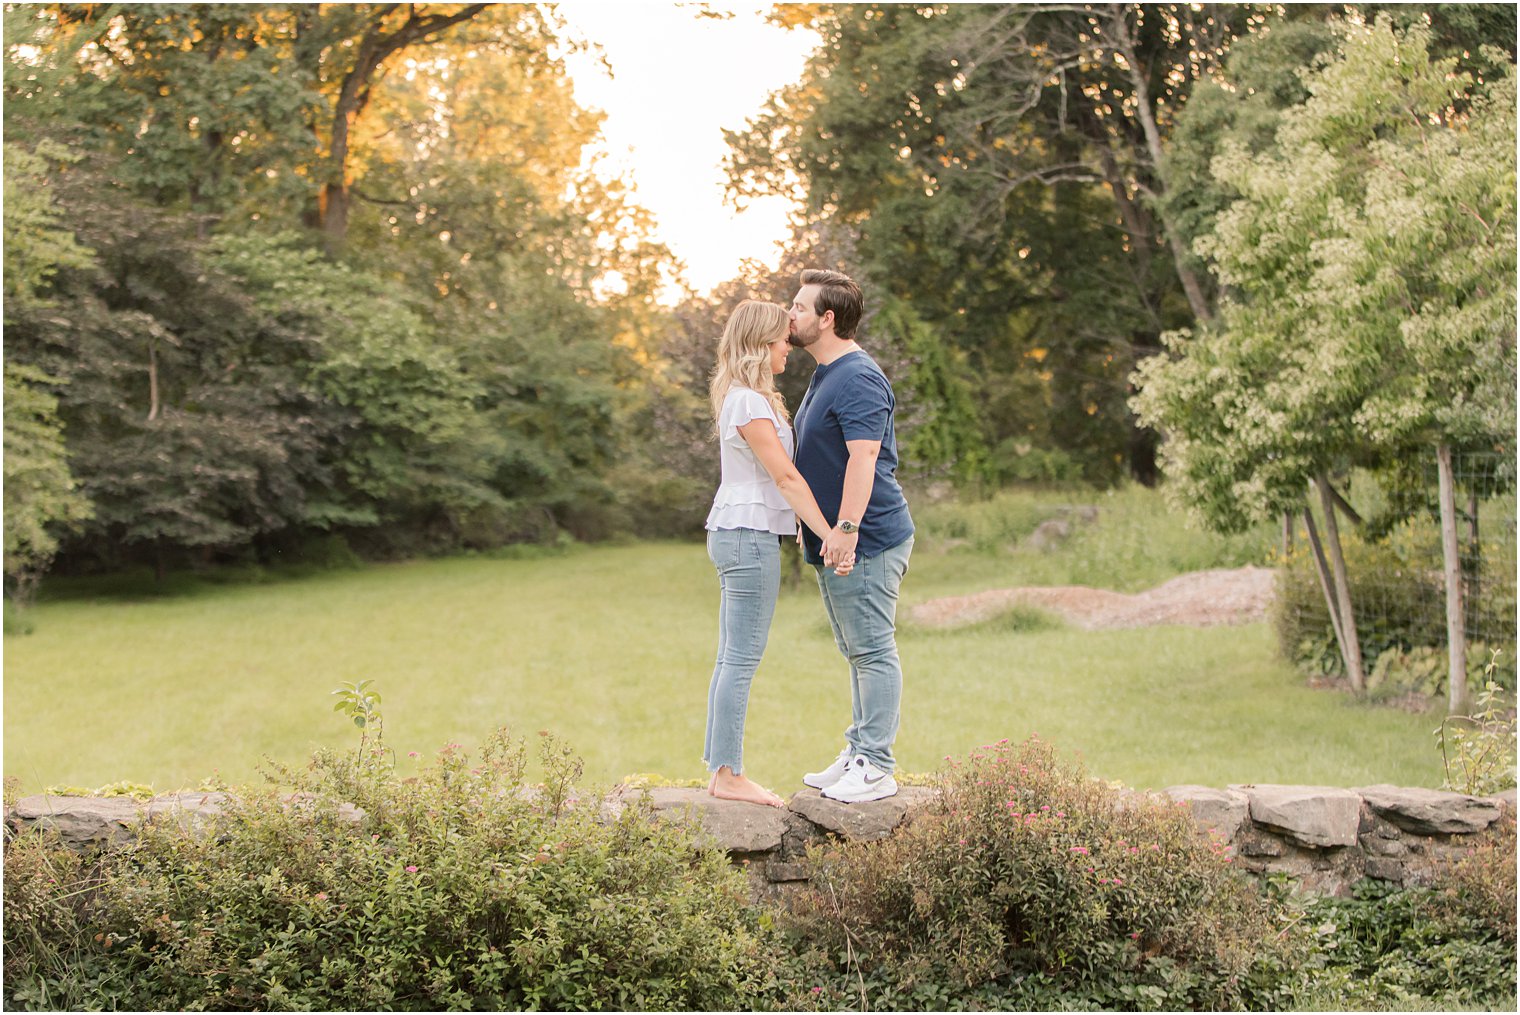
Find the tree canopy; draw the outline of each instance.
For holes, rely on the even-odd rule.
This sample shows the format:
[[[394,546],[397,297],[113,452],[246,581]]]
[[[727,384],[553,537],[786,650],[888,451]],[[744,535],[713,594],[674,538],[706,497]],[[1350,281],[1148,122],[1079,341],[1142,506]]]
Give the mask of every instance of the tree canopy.
[[[1143,421],[1168,431],[1164,457],[1173,495],[1215,525],[1232,530],[1301,505],[1309,477],[1348,464],[1385,464],[1442,441],[1465,447],[1512,450],[1515,425],[1515,84],[1513,63],[1496,78],[1479,84],[1451,58],[1431,58],[1429,30],[1417,25],[1400,32],[1385,18],[1373,26],[1346,25],[1335,59],[1304,79],[1305,99],[1283,112],[1270,144],[1256,151],[1242,138],[1225,143],[1211,165],[1216,179],[1236,196],[1196,247],[1215,267],[1226,294],[1218,321],[1196,334],[1176,334],[1171,355],[1142,364],[1136,405]]]
[[[650,392],[641,377],[659,320],[652,298],[671,262],[630,193],[587,168],[583,154],[598,132],[598,115],[577,105],[560,56],[570,44],[551,9],[533,5],[54,4],[7,8],[5,61],[7,462],[9,518],[8,561],[49,557],[57,542],[74,566],[270,555],[332,531],[375,553],[397,553],[610,530],[631,515],[608,476],[648,455],[628,424]]]

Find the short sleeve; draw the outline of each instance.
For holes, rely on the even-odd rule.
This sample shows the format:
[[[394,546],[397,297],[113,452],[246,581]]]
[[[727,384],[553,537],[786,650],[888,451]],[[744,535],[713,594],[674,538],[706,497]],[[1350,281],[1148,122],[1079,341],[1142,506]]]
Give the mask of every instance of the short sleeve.
[[[734,387],[726,396],[722,412],[720,437],[724,442],[743,447],[748,445],[738,428],[758,419],[766,419],[777,425],[776,414],[768,399],[760,393],[750,389]]]
[[[843,439],[847,441],[856,440],[885,441],[890,424],[893,405],[891,390],[885,378],[874,372],[862,372],[849,380],[834,405]]]

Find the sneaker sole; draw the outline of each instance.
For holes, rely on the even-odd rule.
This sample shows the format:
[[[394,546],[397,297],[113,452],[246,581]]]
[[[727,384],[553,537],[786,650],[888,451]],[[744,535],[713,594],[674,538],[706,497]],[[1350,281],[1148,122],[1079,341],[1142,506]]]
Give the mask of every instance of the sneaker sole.
[[[877,800],[890,798],[898,793],[898,788],[895,784],[889,791],[849,797],[836,797],[824,792],[820,795],[828,799],[846,803],[869,802]]]
[[[839,780],[838,778],[831,780],[809,776],[804,776],[802,780],[806,786],[821,790],[829,788],[836,784]],[[842,774],[839,778],[843,778]]]

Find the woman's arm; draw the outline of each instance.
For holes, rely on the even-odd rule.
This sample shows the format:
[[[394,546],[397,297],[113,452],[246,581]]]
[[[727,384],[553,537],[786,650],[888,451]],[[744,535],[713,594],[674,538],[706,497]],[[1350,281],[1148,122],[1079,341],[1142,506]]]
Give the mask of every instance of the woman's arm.
[[[773,421],[765,418],[758,418],[737,428],[795,513],[821,539],[827,538],[832,528],[820,510],[808,485],[784,450]]]

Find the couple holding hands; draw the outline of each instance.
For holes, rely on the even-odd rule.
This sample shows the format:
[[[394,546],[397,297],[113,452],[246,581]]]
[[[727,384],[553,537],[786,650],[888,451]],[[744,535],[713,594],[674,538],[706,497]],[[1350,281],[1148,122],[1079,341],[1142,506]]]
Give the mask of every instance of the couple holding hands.
[[[750,685],[764,651],[781,584],[780,538],[800,535],[805,559],[813,567],[838,648],[849,662],[852,714],[838,758],[802,779],[827,797],[846,802],[877,800],[897,793],[892,748],[898,730],[902,675],[895,639],[896,603],[913,545],[914,527],[896,474],[895,399],[887,376],[853,338],[864,307],[860,288],[850,277],[835,271],[807,270],[789,311],[777,304],[746,300],[735,309],[720,339],[711,390],[723,477],[706,524],[709,555],[717,569],[720,591],[718,651],[709,691],[704,759],[711,774],[708,792],[717,797],[783,807],[782,799],[743,775],[743,734]],[[809,352],[818,366],[791,422],[775,383],[793,346]]]

